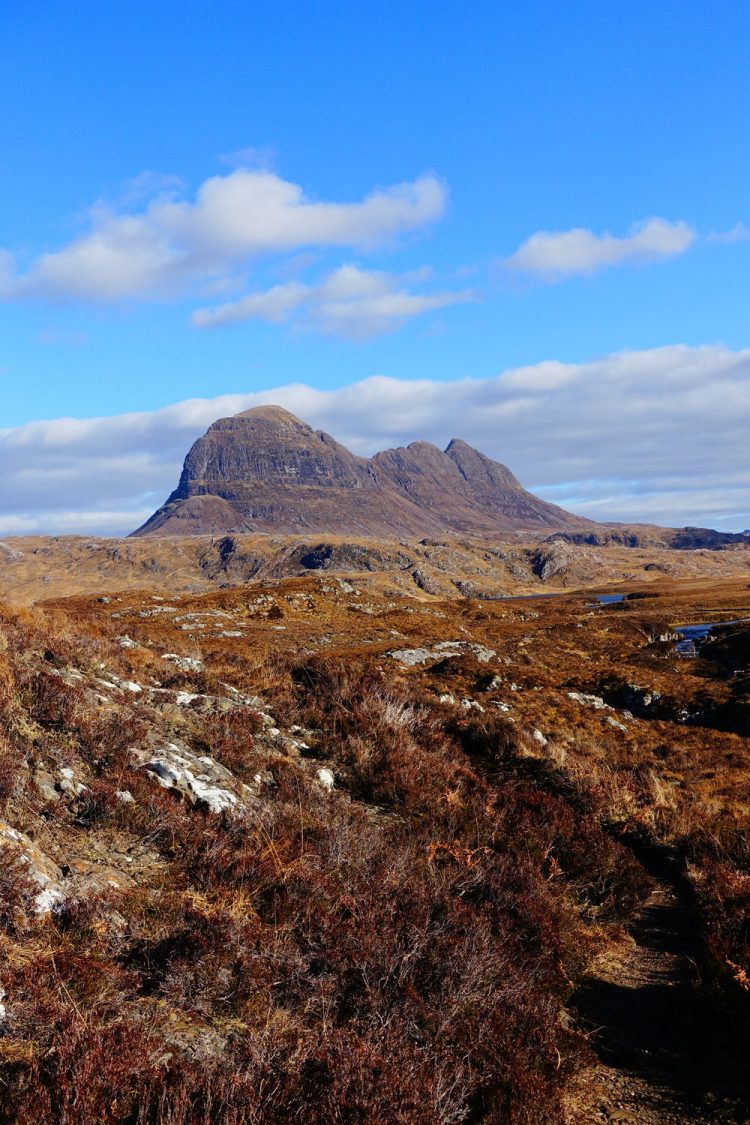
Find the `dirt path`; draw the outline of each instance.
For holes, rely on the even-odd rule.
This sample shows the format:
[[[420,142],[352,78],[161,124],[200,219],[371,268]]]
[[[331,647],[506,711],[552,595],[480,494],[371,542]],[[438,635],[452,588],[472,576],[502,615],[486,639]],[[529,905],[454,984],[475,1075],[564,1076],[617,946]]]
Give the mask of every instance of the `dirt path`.
[[[567,1123],[607,1122],[617,1125],[679,1125],[686,1123],[750,1122],[750,1060],[696,987],[699,974],[687,891],[666,865],[651,874],[655,877],[655,889],[634,920],[626,945],[602,955],[575,999],[579,1025],[591,1031],[597,1063],[582,1073],[568,1092]]]

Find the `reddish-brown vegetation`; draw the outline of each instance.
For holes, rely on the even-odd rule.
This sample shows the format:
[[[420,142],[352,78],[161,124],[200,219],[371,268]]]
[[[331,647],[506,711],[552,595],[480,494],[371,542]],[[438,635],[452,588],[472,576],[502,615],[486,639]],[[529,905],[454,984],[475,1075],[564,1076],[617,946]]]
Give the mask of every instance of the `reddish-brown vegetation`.
[[[556,603],[435,603],[434,608],[333,592],[297,579],[261,593],[225,592],[153,612],[154,601],[131,594],[109,605],[88,601],[1,617],[0,636],[0,815],[27,849],[0,841],[0,1121],[29,1125],[283,1122],[557,1122],[566,1081],[586,1051],[585,1037],[572,1028],[566,1008],[594,953],[619,933],[648,891],[649,881],[631,846],[675,849],[689,864],[699,921],[720,989],[737,997],[733,1018],[740,1020],[747,991],[750,879],[741,786],[748,762],[745,738],[711,726],[711,708],[728,700],[725,664],[680,666],[652,635],[674,621],[674,603],[632,602],[625,610],[590,610],[580,596]],[[169,788],[142,755],[175,746],[194,774],[202,762],[231,771],[234,798],[216,812],[197,790]],[[646,684],[679,710],[702,700],[701,724],[659,714],[632,717],[570,697],[606,691],[615,673],[624,684]],[[449,641],[465,647],[409,667],[388,653]],[[61,886],[53,909],[41,910],[31,848],[50,864],[46,877]],[[181,668],[164,654],[192,660]]]

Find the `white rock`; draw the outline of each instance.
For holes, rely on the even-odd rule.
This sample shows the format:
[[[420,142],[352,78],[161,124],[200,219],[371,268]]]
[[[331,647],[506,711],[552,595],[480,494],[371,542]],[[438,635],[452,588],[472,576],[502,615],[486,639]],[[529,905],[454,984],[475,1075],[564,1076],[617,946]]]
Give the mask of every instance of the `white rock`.
[[[543,746],[547,746],[548,741],[542,733],[541,731],[534,727],[532,734],[533,739]]]
[[[577,702],[582,705],[591,706],[597,710],[614,710],[610,706],[606,704],[602,698],[594,695],[576,692],[568,692],[568,698]]]
[[[431,650],[423,648],[418,648],[414,649],[395,650],[386,654],[398,662],[408,666],[413,666],[426,663],[428,661],[437,659],[439,654]],[[455,652],[448,655],[457,655]]]
[[[482,713],[485,711],[485,708],[475,700],[467,698],[461,699],[461,706],[466,710],[476,710]]]
[[[329,768],[323,767],[317,770],[315,775],[317,781],[321,787],[328,791],[333,790],[335,783],[335,778],[333,773]]]
[[[42,914],[51,912],[65,900],[61,890],[53,886],[49,886],[40,891],[35,900],[35,909],[37,913]]]
[[[48,858],[29,837],[14,829],[5,822],[0,822],[0,861],[5,850],[19,858],[26,867],[30,878],[40,888],[34,899],[34,911],[40,914],[49,913],[64,901],[62,872],[55,862]]]
[[[203,661],[197,658],[170,653],[162,655],[162,659],[172,663],[179,669],[183,671],[199,672],[203,670]]]
[[[239,807],[241,803],[235,789],[239,786],[230,771],[208,756],[197,757],[185,747],[169,742],[155,751],[133,751],[141,767],[151,774],[162,787],[181,793],[193,804],[203,803],[213,814]]]
[[[178,706],[188,706],[197,699],[201,698],[200,694],[185,692],[178,692],[176,696],[175,701]]]
[[[608,724],[621,731],[627,731],[628,727],[609,715],[606,720]]]
[[[134,803],[134,798],[132,794],[127,790],[118,791],[115,794],[116,798],[121,802],[125,804]]]
[[[69,767],[62,767],[59,771],[60,776],[58,782],[59,788],[64,792],[72,796],[78,796],[88,788],[76,778],[73,769]]]

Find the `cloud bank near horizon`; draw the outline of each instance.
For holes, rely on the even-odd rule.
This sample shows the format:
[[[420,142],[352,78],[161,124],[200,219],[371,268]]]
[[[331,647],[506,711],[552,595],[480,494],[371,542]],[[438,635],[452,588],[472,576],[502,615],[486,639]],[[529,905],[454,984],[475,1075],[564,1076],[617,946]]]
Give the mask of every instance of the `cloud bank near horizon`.
[[[426,379],[400,380],[379,376],[326,391],[299,383],[252,393],[188,400],[155,411],[84,420],[67,418],[33,422],[0,432],[0,535],[47,534],[126,534],[144,521],[175,486],[187,448],[215,419],[261,404],[278,403],[363,455],[422,438],[444,446],[451,437],[461,437],[511,468],[527,487],[575,512],[600,520],[703,525],[738,531],[750,526],[750,463],[747,453],[747,422],[750,417],[750,350],[732,351],[720,346],[690,347],[680,345],[645,351],[628,351],[577,365],[550,361],[506,371],[493,378],[440,382]]]

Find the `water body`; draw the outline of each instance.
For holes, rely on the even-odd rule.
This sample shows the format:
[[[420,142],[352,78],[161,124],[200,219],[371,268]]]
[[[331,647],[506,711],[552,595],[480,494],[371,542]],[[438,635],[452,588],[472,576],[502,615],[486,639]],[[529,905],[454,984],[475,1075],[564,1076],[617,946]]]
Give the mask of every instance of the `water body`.
[[[735,619],[725,621],[706,623],[700,623],[676,627],[674,631],[682,638],[676,643],[675,650],[678,655],[689,657],[694,657],[698,655],[699,647],[714,629],[721,626],[727,626],[737,624],[744,619]]]
[[[559,591],[552,593],[544,593],[520,595],[511,595],[503,596],[497,600],[507,601],[549,599],[558,598],[568,596],[573,596],[581,591],[570,590],[572,591]],[[595,602],[588,603],[590,607],[595,604],[602,605],[608,605],[618,603],[624,601],[628,595],[624,594],[617,594],[595,595]]]

